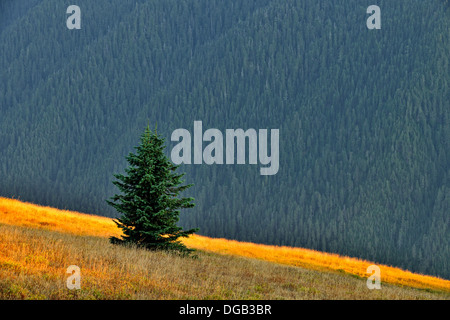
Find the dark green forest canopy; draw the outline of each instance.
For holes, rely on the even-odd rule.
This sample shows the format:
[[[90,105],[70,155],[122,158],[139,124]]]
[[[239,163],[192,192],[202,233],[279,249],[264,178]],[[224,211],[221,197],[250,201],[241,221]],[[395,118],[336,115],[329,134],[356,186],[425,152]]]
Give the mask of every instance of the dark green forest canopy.
[[[280,171],[274,176],[261,177],[258,165],[185,165],[179,168],[194,185],[188,193],[196,198],[196,208],[180,219],[185,228],[199,227],[203,235],[265,243],[305,247],[359,257],[416,271],[450,278],[449,257],[450,168],[449,51],[450,10],[448,0],[410,0],[376,1],[382,12],[382,30],[368,30],[366,9],[372,2],[357,0],[226,0],[116,0],[76,1],[82,12],[82,30],[66,29],[68,3],[56,0],[1,0],[0,8],[0,195],[68,209],[108,216],[116,214],[104,202],[114,194],[113,174],[127,167],[124,158],[137,143],[140,132],[150,122],[157,123],[171,150],[170,133],[177,128],[192,130],[193,121],[200,119],[207,128],[280,129]]]

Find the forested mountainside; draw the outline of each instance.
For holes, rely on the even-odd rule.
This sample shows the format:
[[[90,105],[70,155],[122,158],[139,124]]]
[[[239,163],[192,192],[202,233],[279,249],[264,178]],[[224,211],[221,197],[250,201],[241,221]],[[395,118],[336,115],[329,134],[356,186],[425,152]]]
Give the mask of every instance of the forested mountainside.
[[[449,43],[450,17],[449,1],[440,0],[414,0],[376,1],[381,10],[382,30],[368,30],[366,26],[368,2],[359,0],[132,0],[76,0],[82,12],[82,30],[68,30],[66,24],[68,3],[56,0],[1,0],[0,10],[0,195],[52,206],[108,216],[117,214],[104,202],[117,191],[113,184],[113,173],[122,172],[127,165],[125,158],[139,142],[139,136],[149,123],[167,138],[167,155],[176,143],[170,141],[171,132],[180,127],[192,131],[194,120],[202,121],[204,129],[280,129],[280,169],[276,175],[261,176],[256,165],[182,165],[179,170],[187,173],[185,182],[196,184],[187,194],[195,197],[197,206],[182,215],[182,226],[199,228],[202,235],[271,244],[297,246],[359,257],[449,279],[450,146]]]

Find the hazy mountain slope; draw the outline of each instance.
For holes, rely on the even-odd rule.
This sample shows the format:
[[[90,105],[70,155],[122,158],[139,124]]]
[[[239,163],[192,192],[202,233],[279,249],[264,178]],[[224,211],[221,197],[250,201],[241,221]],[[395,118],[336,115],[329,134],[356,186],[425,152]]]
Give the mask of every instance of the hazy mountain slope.
[[[280,171],[274,177],[259,176],[259,166],[183,166],[197,203],[197,208],[182,218],[183,225],[200,227],[202,234],[258,242],[301,246],[380,261],[417,271],[449,277],[450,148],[449,75],[449,3],[435,0],[419,1],[382,1],[382,31],[368,31],[365,24],[367,5],[357,1],[206,1],[78,1],[83,13],[82,31],[70,31],[65,28],[65,5],[55,0],[41,0],[35,7],[9,23],[0,36],[0,194],[81,211],[110,215],[115,214],[103,201],[115,192],[111,182],[112,174],[125,168],[124,156],[137,144],[139,135],[149,121],[169,138],[172,131],[181,127],[192,130],[193,120],[202,120],[205,128],[280,128]]]
[[[4,32],[9,25],[23,17],[26,16],[30,9],[43,0],[14,1],[16,0],[4,0],[0,2],[0,32]]]

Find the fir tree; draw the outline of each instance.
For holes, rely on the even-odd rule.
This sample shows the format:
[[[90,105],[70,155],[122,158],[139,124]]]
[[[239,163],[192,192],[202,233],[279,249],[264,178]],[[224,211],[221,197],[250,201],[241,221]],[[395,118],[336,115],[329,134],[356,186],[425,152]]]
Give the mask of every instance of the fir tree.
[[[130,153],[126,159],[130,166],[125,170],[126,175],[118,174],[114,175],[117,181],[112,182],[118,187],[122,194],[113,196],[107,203],[115,208],[122,216],[114,221],[123,231],[122,239],[111,237],[110,242],[116,244],[132,244],[152,250],[175,250],[185,253],[193,251],[182,244],[179,237],[187,237],[199,229],[193,229],[185,231],[177,225],[181,208],[194,208],[193,198],[178,198],[179,193],[193,185],[181,185],[184,174],[174,173],[178,167],[169,160],[164,153],[164,139],[147,127],[141,138],[141,144],[136,148],[137,154]]]

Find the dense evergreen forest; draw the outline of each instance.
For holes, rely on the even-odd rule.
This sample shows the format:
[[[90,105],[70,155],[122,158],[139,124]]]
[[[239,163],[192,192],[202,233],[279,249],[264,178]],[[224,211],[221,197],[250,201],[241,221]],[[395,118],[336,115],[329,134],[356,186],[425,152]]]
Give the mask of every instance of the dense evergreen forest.
[[[375,1],[382,10],[382,30],[368,30],[366,10],[374,1],[350,0],[76,0],[82,11],[82,30],[67,30],[66,23],[68,2],[57,0],[0,0],[0,195],[57,207],[108,216],[117,215],[104,201],[117,192],[113,184],[113,174],[122,172],[127,165],[125,158],[139,142],[139,137],[148,123],[166,137],[167,155],[176,143],[170,141],[171,133],[178,128],[192,129],[194,120],[203,121],[204,128],[280,129],[280,170],[275,176],[261,176],[257,165],[181,165],[180,170],[187,173],[185,182],[195,184],[185,196],[195,196],[196,207],[180,217],[185,228],[200,227],[200,234],[263,243],[304,247],[364,258],[450,279],[449,215],[450,211],[450,102],[449,43],[450,17],[449,1],[440,0],[415,0]]]

